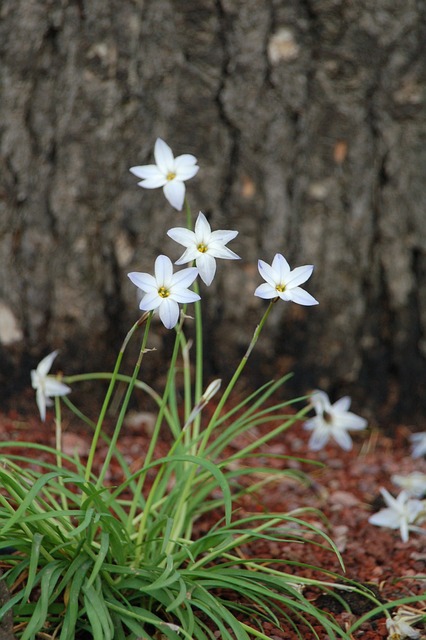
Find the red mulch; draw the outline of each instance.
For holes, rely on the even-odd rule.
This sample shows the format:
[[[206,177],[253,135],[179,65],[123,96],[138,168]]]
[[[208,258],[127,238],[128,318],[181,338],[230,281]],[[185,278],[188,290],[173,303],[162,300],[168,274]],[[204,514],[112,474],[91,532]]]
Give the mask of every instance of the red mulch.
[[[300,425],[296,425],[271,444],[263,447],[264,452],[310,459],[324,463],[324,468],[317,468],[296,460],[290,461],[290,466],[308,472],[311,485],[306,486],[284,477],[275,477],[262,493],[242,503],[240,507],[248,512],[268,510],[280,513],[306,506],[319,508],[328,518],[330,527],[327,531],[342,553],[347,577],[359,583],[369,583],[376,586],[378,595],[386,601],[424,593],[426,585],[426,538],[419,534],[411,534],[408,543],[401,542],[399,532],[373,526],[368,523],[368,517],[378,500],[380,487],[385,487],[395,495],[400,491],[391,481],[392,473],[407,474],[416,470],[426,473],[426,461],[411,459],[408,437],[412,430],[407,426],[399,426],[391,438],[379,432],[367,432],[355,434],[353,451],[345,452],[332,443],[318,453],[309,452],[307,445],[308,436]],[[53,417],[50,413],[45,424],[40,423],[34,403],[34,411],[29,417],[28,408],[29,394],[24,401],[24,413],[13,410],[0,415],[0,440],[29,441],[54,445]],[[260,542],[255,550],[247,550],[248,554],[253,552],[260,557],[301,561],[333,572],[342,573],[337,558],[332,552],[313,545],[285,544]],[[130,462],[139,465],[149,442],[149,415],[129,422],[122,432],[120,448]],[[64,411],[64,447],[70,455],[76,447],[82,456],[88,451],[90,436],[87,429]],[[312,590],[304,593],[332,613],[343,628],[347,627],[363,613],[362,603],[349,603],[353,613],[336,611],[335,602]],[[373,640],[387,637],[384,617],[366,622],[352,637]],[[265,625],[264,631],[274,640],[292,640],[298,637],[290,628],[283,631]],[[268,458],[264,463],[283,467],[289,463]],[[309,630],[302,630],[305,640],[309,640],[314,637]],[[200,525],[200,532],[211,524],[205,519]],[[323,630],[317,629],[319,637],[326,638]],[[257,436],[255,428],[252,433],[244,438]],[[112,480],[117,472],[112,465]],[[320,525],[320,519],[314,517],[316,524]],[[240,440],[236,447],[247,443]],[[168,445],[163,441],[164,453]],[[309,569],[302,574],[309,577]]]

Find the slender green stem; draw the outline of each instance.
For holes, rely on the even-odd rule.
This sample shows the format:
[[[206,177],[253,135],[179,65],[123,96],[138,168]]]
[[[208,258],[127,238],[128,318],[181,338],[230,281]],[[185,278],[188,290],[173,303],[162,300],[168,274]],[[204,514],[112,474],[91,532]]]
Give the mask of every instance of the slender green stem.
[[[180,336],[184,319],[182,314],[180,322],[176,331],[176,337],[165,388],[163,394],[162,400],[154,427],[149,446],[144,463],[144,468],[139,477],[138,482],[129,511],[128,524],[128,529],[130,534],[136,512],[139,496],[142,493],[147,473],[147,468],[151,461],[154,453],[163,419],[166,409],[171,387],[174,383],[175,377],[176,362],[179,351],[180,341]],[[137,551],[134,563],[136,567],[140,562],[142,555],[142,544],[146,530],[146,524],[149,516],[151,507],[155,499],[155,488],[159,482],[155,482],[149,493],[139,525],[136,546]],[[160,471],[157,475],[158,479],[161,477]],[[173,434],[177,438],[178,434]]]
[[[201,397],[203,390],[203,337],[202,314],[201,301],[194,302],[195,322],[195,384],[194,403],[197,404]],[[185,197],[185,203],[186,219],[188,229],[192,230],[192,215],[188,200]],[[193,429],[193,434],[195,441],[197,438],[199,433],[201,416],[197,416],[194,422]],[[200,294],[198,280],[194,281],[194,293]]]
[[[142,362],[143,356],[146,351],[146,346],[148,337],[153,314],[152,310],[147,317],[141,346],[138,358],[130,381],[128,385],[126,393],[109,446],[107,452],[96,486],[99,489],[102,485],[112,457],[114,454],[119,435],[121,430],[128,406]]]
[[[58,395],[55,399],[55,434],[56,464],[58,468],[62,469],[62,430],[61,409],[60,398]],[[68,502],[65,493],[61,491],[61,501],[62,507],[66,512],[68,509]],[[64,485],[62,476],[59,476],[59,484],[63,487]]]
[[[92,440],[85,473],[85,481],[88,482],[90,478],[97,446],[105,417],[112,395],[123,356],[125,350],[129,341],[136,330],[146,319],[147,315],[145,313],[131,328],[125,338],[119,352],[114,369],[106,395],[101,409]]]
[[[205,431],[198,451],[198,455],[202,455],[206,447],[217,420],[228,398],[240,376],[247,362],[250,355],[258,340],[260,334],[272,308],[275,302],[275,299],[271,301],[262,318],[255,330],[252,338],[246,352],[240,362],[221,398],[211,419]]]

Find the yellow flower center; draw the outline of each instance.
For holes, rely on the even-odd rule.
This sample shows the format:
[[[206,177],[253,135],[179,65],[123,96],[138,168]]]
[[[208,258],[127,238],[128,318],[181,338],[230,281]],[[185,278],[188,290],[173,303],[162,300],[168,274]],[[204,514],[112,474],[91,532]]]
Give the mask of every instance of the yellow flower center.
[[[275,287],[278,292],[284,292],[286,288],[287,287],[283,284],[277,284],[279,285],[275,285],[277,286]]]
[[[197,247],[198,251],[202,253],[203,253],[207,252],[208,248],[204,243],[200,243]]]
[[[161,286],[158,290],[158,292],[159,296],[163,298],[167,298],[170,294],[169,290],[167,289],[163,286]]]
[[[176,173],[172,172],[169,172],[166,177],[167,180],[170,181],[176,178]]]

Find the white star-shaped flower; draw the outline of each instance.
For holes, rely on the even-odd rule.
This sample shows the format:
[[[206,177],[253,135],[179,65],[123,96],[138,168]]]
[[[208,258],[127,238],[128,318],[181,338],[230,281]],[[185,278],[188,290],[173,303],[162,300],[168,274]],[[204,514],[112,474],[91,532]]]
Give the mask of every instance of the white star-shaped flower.
[[[426,493],[426,473],[422,473],[417,471],[415,471],[405,476],[394,473],[391,478],[393,483],[405,490],[408,495],[419,498],[423,497]]]
[[[52,375],[48,375],[53,362],[59,351],[54,351],[40,361],[36,369],[31,371],[31,376],[32,386],[36,391],[36,400],[40,414],[41,420],[45,422],[46,414],[46,407],[53,404],[51,398],[57,396],[62,396],[71,392],[71,388],[66,385]]]
[[[422,457],[426,455],[426,431],[424,432],[419,432],[411,434],[409,439],[413,447],[411,454],[413,458],[418,458]]]
[[[228,230],[221,230],[211,231],[211,227],[204,214],[200,211],[195,224],[194,231],[179,227],[170,229],[167,233],[173,240],[186,247],[185,251],[176,263],[178,265],[187,263],[195,260],[200,276],[204,283],[209,286],[212,282],[216,271],[216,258],[229,259],[239,259],[239,256],[225,246],[228,242],[236,237],[239,232]]]
[[[285,301],[292,301],[299,304],[309,306],[318,304],[317,300],[307,292],[299,286],[308,280],[312,273],[314,267],[310,265],[301,266],[291,270],[287,260],[280,254],[276,254],[271,266],[262,260],[258,260],[258,268],[260,274],[266,282],[258,286],[253,295],[263,298],[268,299],[280,298]]]
[[[156,164],[131,167],[129,171],[139,178],[143,179],[137,184],[143,188],[152,189],[163,187],[163,191],[166,198],[173,207],[178,210],[182,210],[185,194],[185,181],[195,176],[200,168],[197,165],[197,159],[192,154],[184,154],[175,158],[170,147],[159,137],[155,142],[154,155]]]
[[[160,318],[166,328],[171,329],[177,324],[179,317],[179,304],[191,303],[201,299],[199,295],[188,289],[198,275],[198,270],[193,266],[173,273],[173,266],[171,261],[166,255],[159,255],[155,262],[155,277],[147,273],[132,272],[127,275],[132,282],[145,293],[140,302],[140,309],[145,311],[158,310]]]
[[[304,428],[312,432],[308,445],[311,450],[318,451],[332,438],[346,451],[352,450],[352,440],[350,436],[347,432],[353,430],[363,430],[367,425],[367,421],[363,418],[349,411],[351,401],[350,397],[346,396],[331,404],[328,395],[322,391],[315,391],[310,399],[317,415],[304,423]]]
[[[385,489],[381,487],[380,491],[383,497],[387,507],[369,517],[369,523],[378,526],[387,527],[393,529],[400,529],[401,538],[403,542],[407,542],[409,538],[409,530],[418,518],[425,508],[423,502],[417,499],[411,498],[405,491],[401,491],[399,495],[395,498]]]

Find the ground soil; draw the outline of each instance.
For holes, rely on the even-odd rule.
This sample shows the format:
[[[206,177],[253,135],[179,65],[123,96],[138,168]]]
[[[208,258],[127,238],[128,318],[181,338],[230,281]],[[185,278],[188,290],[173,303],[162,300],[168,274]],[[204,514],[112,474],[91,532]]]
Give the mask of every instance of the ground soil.
[[[368,431],[355,434],[353,450],[345,453],[337,445],[330,443],[321,451],[314,454],[307,447],[308,435],[299,423],[263,449],[265,453],[310,459],[323,463],[322,468],[314,467],[295,459],[285,463],[280,459],[268,458],[268,464],[286,466],[308,472],[309,484],[301,484],[285,477],[277,477],[268,484],[263,492],[254,496],[239,506],[248,512],[259,511],[287,512],[292,509],[306,506],[319,508],[329,520],[325,526],[318,517],[312,517],[335,541],[342,555],[346,577],[356,582],[371,585],[376,589],[377,596],[384,601],[392,601],[405,596],[421,596],[426,591],[426,536],[412,533],[407,544],[401,541],[399,532],[373,526],[368,523],[368,516],[376,509],[381,507],[379,489],[384,486],[395,495],[400,491],[392,482],[391,477],[394,473],[407,474],[416,470],[426,473],[426,460],[413,460],[410,455],[409,436],[414,429],[412,425],[399,425],[390,438],[379,431]],[[33,396],[29,393],[19,409],[11,409],[0,415],[0,441],[35,441],[54,445],[53,414],[49,413],[45,425],[40,422],[35,410],[30,415],[29,408]],[[342,574],[336,555],[326,549],[311,545],[282,544],[261,542],[258,548],[245,550],[258,556],[278,559],[301,560],[305,563]],[[130,462],[137,466],[141,462],[149,440],[150,414],[137,413],[128,420],[120,441],[120,447]],[[313,590],[307,590],[304,594],[334,616],[343,628],[348,628],[353,621],[372,606],[368,603],[348,601],[351,611],[342,610],[333,599],[328,598]],[[64,417],[64,449],[71,454],[76,448],[83,457],[89,448],[90,434],[85,426],[75,422],[74,418]],[[367,621],[352,637],[373,640],[387,637],[384,617]],[[264,630],[275,640],[292,640],[298,637],[291,629],[280,630],[266,625]],[[255,430],[244,436],[245,442],[237,441],[234,447],[239,447],[258,435]],[[200,524],[200,533],[214,523],[203,520]],[[300,631],[306,640],[315,636],[307,629]],[[425,609],[425,603],[420,601],[412,606]],[[318,637],[326,639],[324,631],[317,629]],[[311,576],[312,572],[307,568],[301,575]],[[159,445],[167,449],[168,445],[166,440]],[[116,471],[111,466],[112,481]]]

